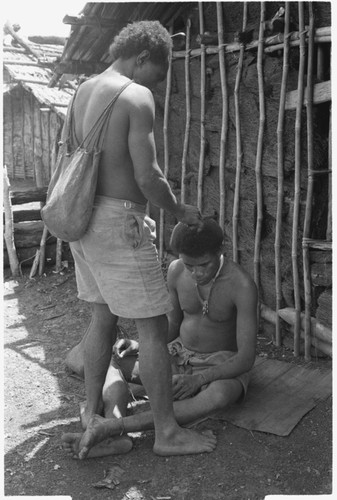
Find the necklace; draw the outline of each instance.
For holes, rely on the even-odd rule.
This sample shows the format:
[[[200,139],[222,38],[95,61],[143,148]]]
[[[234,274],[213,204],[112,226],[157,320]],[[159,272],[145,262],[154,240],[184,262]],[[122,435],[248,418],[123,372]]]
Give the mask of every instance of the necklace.
[[[202,306],[202,315],[204,316],[208,314],[209,312],[209,301],[213,286],[220,273],[221,270],[224,262],[224,258],[221,254],[220,260],[220,264],[217,272],[213,279],[211,281],[211,286],[208,295],[207,299],[203,299],[200,294],[198,285],[196,282],[195,285],[196,289],[198,298]]]

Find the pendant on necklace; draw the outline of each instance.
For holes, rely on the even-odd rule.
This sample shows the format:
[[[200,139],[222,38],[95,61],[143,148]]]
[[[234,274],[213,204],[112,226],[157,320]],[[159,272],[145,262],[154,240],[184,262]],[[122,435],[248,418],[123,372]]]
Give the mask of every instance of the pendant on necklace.
[[[208,302],[208,300],[204,300],[203,302],[202,311],[203,316],[207,315],[209,311]]]

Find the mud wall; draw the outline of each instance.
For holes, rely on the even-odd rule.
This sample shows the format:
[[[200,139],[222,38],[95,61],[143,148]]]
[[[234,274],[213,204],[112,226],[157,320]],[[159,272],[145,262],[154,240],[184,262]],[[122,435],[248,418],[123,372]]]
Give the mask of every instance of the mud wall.
[[[261,301],[275,310],[275,233],[277,198],[277,130],[282,74],[283,50],[264,55],[263,67],[266,114],[262,159],[263,189],[263,220],[261,250]],[[256,175],[255,170],[259,121],[259,97],[256,58],[256,51],[245,51],[242,78],[239,93],[242,144],[243,152],[239,215],[239,262],[253,275],[254,242],[256,226]],[[217,55],[206,55],[206,155],[204,165],[203,192],[203,215],[219,217],[219,167],[222,102],[219,59]],[[284,198],[281,254],[283,307],[294,307],[291,249],[294,199],[295,137],[296,110],[288,110],[285,115],[284,160]],[[186,116],[185,65],[184,59],[174,59],[172,69],[172,85],[170,97],[168,135],[169,139],[169,180],[174,191],[179,198],[181,187],[181,168]],[[233,227],[232,223],[236,165],[236,139],[234,90],[239,52],[225,54],[228,93],[229,119],[225,165],[225,233],[226,255],[231,259],[233,250]],[[190,62],[191,110],[191,124],[185,181],[187,202],[196,204],[200,146],[200,57],[192,57]],[[314,107],[314,169],[328,169],[328,125],[329,109],[325,105]],[[328,183],[321,175],[315,189],[311,238],[325,238],[328,196]],[[303,108],[301,146],[301,186],[300,219],[298,237],[300,279],[303,284],[301,246],[307,183],[307,147],[306,112]],[[155,91],[156,109],[156,140],[159,164],[164,165],[163,125],[166,83],[162,83]],[[223,4],[226,34],[233,37],[242,24],[242,2],[230,3]],[[290,50],[287,91],[297,90],[298,78],[299,48],[295,47]],[[259,23],[260,3],[249,3],[248,23],[253,37],[257,36]],[[215,2],[205,5],[205,31],[212,33],[217,31]],[[195,11],[192,23],[191,48],[200,46],[197,42],[199,29]],[[176,221],[167,215],[165,233],[165,248],[169,252],[169,235]],[[273,15],[281,4],[267,1],[267,19]],[[317,21],[317,25],[330,25],[329,15],[322,7],[323,13]],[[297,2],[293,2],[293,21],[296,25]],[[319,293],[313,303],[313,316],[318,305]],[[153,215],[158,221],[158,211],[152,208]],[[303,286],[300,293],[303,299]]]

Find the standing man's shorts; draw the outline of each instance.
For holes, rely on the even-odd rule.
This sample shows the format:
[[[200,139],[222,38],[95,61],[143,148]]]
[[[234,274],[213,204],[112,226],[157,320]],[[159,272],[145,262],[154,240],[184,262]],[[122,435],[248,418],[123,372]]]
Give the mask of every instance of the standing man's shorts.
[[[70,244],[75,263],[75,269],[79,298],[86,301],[108,305],[112,313],[118,316],[129,318],[147,318],[165,314],[172,310],[172,306],[161,268],[156,247],[154,243],[156,236],[156,227],[155,222],[145,214],[145,206],[128,201],[102,196],[96,196],[93,213],[87,232],[81,239]]]

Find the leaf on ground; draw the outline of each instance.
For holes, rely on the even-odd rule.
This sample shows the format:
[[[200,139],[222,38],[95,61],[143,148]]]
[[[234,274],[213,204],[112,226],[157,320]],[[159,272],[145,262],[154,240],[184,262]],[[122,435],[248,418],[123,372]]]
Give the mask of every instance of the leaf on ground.
[[[104,471],[104,479],[98,482],[93,484],[92,486],[96,488],[104,488],[113,489],[119,484],[120,484],[121,477],[122,477],[125,471],[119,465],[115,464],[111,465],[108,469]]]

